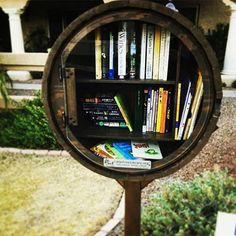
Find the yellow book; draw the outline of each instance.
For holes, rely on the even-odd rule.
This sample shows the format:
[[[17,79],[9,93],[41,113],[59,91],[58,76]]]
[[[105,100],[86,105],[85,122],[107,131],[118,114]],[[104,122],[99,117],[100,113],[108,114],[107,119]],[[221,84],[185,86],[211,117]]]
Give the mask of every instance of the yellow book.
[[[102,52],[102,46],[101,33],[101,29],[99,28],[97,28],[95,32],[95,61],[96,65],[95,63],[96,71],[96,79],[102,79],[102,63],[101,59],[103,58],[101,58]]]
[[[160,133],[165,133],[166,116],[167,112],[167,107],[168,95],[168,91],[166,90],[163,91],[162,102],[162,107],[161,122]]]
[[[175,140],[178,140],[178,135],[179,123],[179,119],[180,113],[179,115],[180,111],[180,104],[181,88],[181,83],[178,83],[177,99],[176,109],[176,113],[175,126]]]
[[[162,111],[162,106],[163,94],[164,88],[160,87],[159,90],[158,106],[157,118],[156,131],[156,132],[160,132],[161,127]]]
[[[154,53],[153,70],[153,78],[154,80],[158,80],[159,78],[159,69],[160,53],[160,47],[161,33],[160,28],[161,27],[157,26],[155,28],[155,34],[154,49]]]

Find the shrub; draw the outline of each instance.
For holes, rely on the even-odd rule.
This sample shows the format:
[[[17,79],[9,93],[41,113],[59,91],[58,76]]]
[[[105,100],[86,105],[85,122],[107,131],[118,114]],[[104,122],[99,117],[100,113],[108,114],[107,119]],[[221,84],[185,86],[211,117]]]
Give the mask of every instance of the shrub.
[[[7,106],[9,99],[8,91],[7,86],[9,83],[12,87],[12,82],[6,71],[5,69],[4,71],[4,69],[0,67],[0,98],[2,97],[6,107],[7,107]]]
[[[231,88],[236,88],[236,80],[234,81],[233,81],[231,86],[233,87]]]
[[[0,112],[0,130],[1,128],[0,137],[0,142],[1,146],[16,147],[20,148],[41,149],[57,149],[60,147],[57,142],[49,127],[45,114],[41,100],[39,94],[34,100],[30,101],[23,101],[21,109],[13,110],[4,110]]]
[[[217,212],[219,211],[236,213],[236,184],[233,178],[229,177],[226,171],[222,172],[208,172],[196,178],[190,182],[177,181],[173,183],[170,183],[163,187],[160,192],[155,195],[150,204],[143,209],[142,220],[142,231],[143,235],[161,236],[162,235],[176,235],[180,236],[189,235],[214,235]]]

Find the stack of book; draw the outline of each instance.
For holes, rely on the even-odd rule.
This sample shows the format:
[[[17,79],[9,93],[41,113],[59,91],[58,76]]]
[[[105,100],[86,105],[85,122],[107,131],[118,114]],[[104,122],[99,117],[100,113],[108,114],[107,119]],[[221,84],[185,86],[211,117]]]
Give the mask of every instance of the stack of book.
[[[141,25],[134,21],[125,21],[116,26],[109,26],[100,28],[95,31],[95,53],[96,75],[96,79],[116,79],[114,78],[123,79],[147,79],[162,80],[166,81],[168,76],[168,70],[171,34],[169,31],[153,25],[144,23]]]
[[[126,107],[124,101],[123,97],[119,94],[117,94],[114,96],[106,94],[101,94],[103,95],[98,95],[93,97],[91,96],[81,98],[82,109],[83,111],[87,116],[96,126],[117,127],[124,128],[128,128],[131,133],[133,131]]]
[[[163,157],[158,143],[137,142],[135,141],[105,141],[107,142],[97,144],[97,145],[93,146],[90,150],[98,156],[104,158],[104,165],[108,167],[134,168],[141,168],[147,169],[145,168],[151,169],[151,160],[158,160],[163,159]],[[111,160],[113,161],[108,161]]]

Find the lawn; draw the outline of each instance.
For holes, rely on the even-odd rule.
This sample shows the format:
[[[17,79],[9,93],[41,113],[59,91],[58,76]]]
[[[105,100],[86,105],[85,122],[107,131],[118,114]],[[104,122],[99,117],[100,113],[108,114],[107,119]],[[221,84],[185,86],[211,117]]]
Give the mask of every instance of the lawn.
[[[41,157],[25,155],[0,154],[0,234],[5,236],[12,235],[16,236],[47,235],[94,235],[100,228],[114,213],[122,194],[122,189],[115,181],[96,174],[86,169],[73,159],[69,157]]]

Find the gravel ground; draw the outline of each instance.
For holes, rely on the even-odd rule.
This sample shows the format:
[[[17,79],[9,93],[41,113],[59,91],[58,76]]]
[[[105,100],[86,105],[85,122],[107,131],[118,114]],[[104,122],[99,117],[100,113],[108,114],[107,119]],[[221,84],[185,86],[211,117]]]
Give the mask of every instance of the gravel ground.
[[[157,192],[160,186],[164,184],[166,181],[170,181],[172,179],[181,179],[186,181],[192,179],[196,175],[208,170],[228,168],[230,174],[236,178],[236,98],[225,98],[222,100],[221,115],[219,119],[218,124],[219,129],[217,129],[215,133],[213,133],[207,144],[197,156],[188,164],[180,170],[173,174],[167,177],[160,179],[158,179],[149,184],[142,192],[142,206],[146,205],[153,193]],[[121,222],[108,236],[119,236],[123,235],[124,223],[125,222]]]

